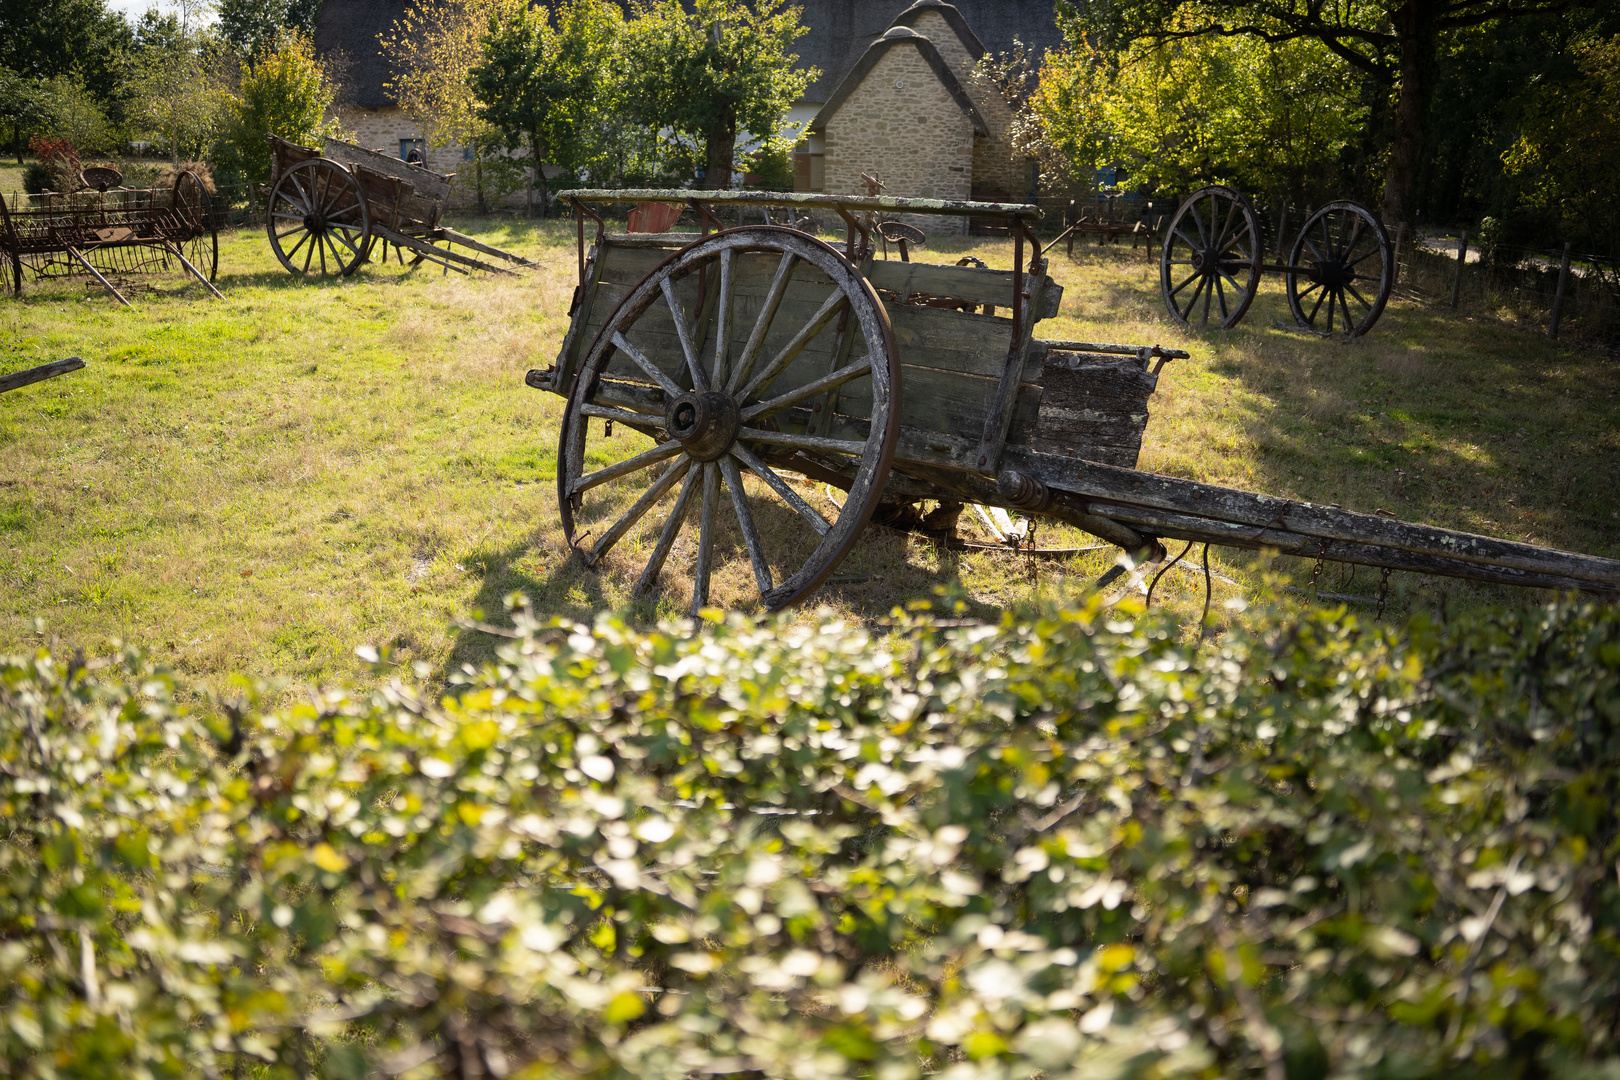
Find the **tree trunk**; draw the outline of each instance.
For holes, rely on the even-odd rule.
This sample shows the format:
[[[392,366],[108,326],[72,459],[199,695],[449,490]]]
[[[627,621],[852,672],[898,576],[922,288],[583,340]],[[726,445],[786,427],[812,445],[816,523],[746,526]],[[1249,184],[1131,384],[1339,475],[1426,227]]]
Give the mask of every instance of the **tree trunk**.
[[[708,132],[706,138],[706,171],[704,187],[710,190],[724,190],[731,186],[736,136],[736,124],[734,112],[728,108],[722,118]]]
[[[1436,0],[1405,0],[1395,17],[1401,52],[1400,73],[1401,83],[1395,121],[1395,128],[1384,186],[1383,215],[1386,225],[1411,224],[1419,161],[1424,142],[1428,107],[1438,47],[1436,23]]]

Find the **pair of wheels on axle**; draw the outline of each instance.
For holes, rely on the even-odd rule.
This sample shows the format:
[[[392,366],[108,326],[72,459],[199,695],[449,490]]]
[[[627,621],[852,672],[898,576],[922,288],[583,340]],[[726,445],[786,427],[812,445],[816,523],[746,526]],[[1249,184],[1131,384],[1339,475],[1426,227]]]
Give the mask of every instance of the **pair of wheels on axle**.
[[[1183,326],[1231,328],[1241,321],[1257,293],[1264,270],[1283,272],[1289,305],[1297,325],[1321,335],[1362,336],[1378,321],[1393,288],[1396,261],[1390,240],[1380,220],[1366,207],[1350,201],[1330,202],[1311,215],[1294,240],[1285,265],[1269,265],[1264,262],[1264,244],[1257,215],[1248,199],[1233,188],[1217,185],[1199,189],[1180,205],[1166,232],[1161,258],[1161,287],[1168,311]]]
[[[601,327],[574,376],[562,423],[558,453],[557,492],[564,533],[579,561],[628,585],[636,599],[662,593],[667,606],[694,612],[705,606],[783,608],[809,596],[849,553],[884,492],[899,433],[900,366],[888,315],[872,286],[842,254],[806,233],[780,226],[753,226],[722,231],[683,248],[631,287]],[[825,482],[844,489],[841,505],[824,496]]]

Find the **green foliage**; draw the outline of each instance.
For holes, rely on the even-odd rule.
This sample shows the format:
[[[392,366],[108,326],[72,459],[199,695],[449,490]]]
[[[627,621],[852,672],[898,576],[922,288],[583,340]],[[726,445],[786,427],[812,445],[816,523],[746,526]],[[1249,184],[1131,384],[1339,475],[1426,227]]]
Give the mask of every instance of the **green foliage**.
[[[545,162],[568,169],[580,166],[590,155],[590,136],[600,105],[600,91],[611,83],[610,64],[623,15],[609,0],[568,0],[555,10],[516,2],[494,5],[483,40],[484,60],[469,73],[479,100],[478,115],[500,133],[508,150],[527,149],[533,167]],[[538,179],[544,193],[544,178]]]
[[[678,0],[656,0],[645,5],[625,28],[622,65],[628,83],[624,100],[629,116],[651,131],[670,131],[678,144],[703,150],[697,160],[706,170],[705,187],[729,187],[738,130],[747,130],[766,151],[784,150],[797,140],[799,132],[782,130],[785,112],[820,74],[819,69],[794,67],[798,57],[789,49],[808,29],[800,23],[801,8],[784,6],[783,0],[766,0],[750,5],[737,0],[695,0],[689,9]]]
[[[1573,50],[1581,75],[1580,81],[1543,85],[1534,95],[1518,139],[1504,156],[1509,172],[1527,181],[1526,203],[1549,214],[1561,234],[1601,245],[1611,251],[1620,251],[1620,38],[1619,34],[1605,39],[1583,41]]]
[[[42,80],[30,78],[8,68],[0,67],[0,121],[9,127],[10,143],[21,161],[22,149],[30,137],[39,133],[50,117],[49,96]]]
[[[1137,42],[1114,54],[1103,53],[1082,40],[1063,51],[1046,54],[1020,130],[1020,143],[1041,156],[1048,171],[1084,181],[1102,165],[1124,164],[1133,183],[1162,191],[1185,192],[1205,183],[1226,181],[1249,193],[1279,194],[1300,201],[1321,201],[1338,193],[1340,159],[1356,139],[1366,118],[1357,74],[1319,42],[1305,38],[1274,44],[1239,36]]]
[[[1010,613],[1000,625],[940,631],[918,623],[881,642],[859,628],[736,619],[642,633],[606,616],[593,628],[518,616],[518,638],[456,698],[434,705],[396,681],[367,699],[325,691],[282,713],[262,714],[251,696],[182,711],[172,679],[132,652],[90,665],[41,653],[0,663],[0,807],[12,828],[0,852],[0,1051],[10,1076],[223,1074],[236,1054],[264,1062],[257,1075],[569,1075],[663,1077],[720,1074],[910,1077],[943,1069],[952,1077],[1441,1076],[1463,1063],[1478,1075],[1595,1076],[1616,1067],[1616,770],[1620,763],[1620,612],[1572,605],[1387,631],[1339,611],[1267,616],[1201,650],[1164,617],[1132,621],[1090,604]]]
[[[113,130],[105,111],[79,75],[75,72],[49,78],[42,82],[38,99],[42,111],[41,128],[53,137],[66,140],[87,154],[108,150],[114,140]]]
[[[789,192],[794,191],[795,173],[791,149],[783,145],[759,150],[752,155],[747,170],[758,178],[754,186],[761,190]]]
[[[119,95],[126,57],[133,45],[134,29],[118,12],[108,8],[104,0],[0,0],[0,65],[36,79],[75,74],[106,107],[114,105]]]
[[[242,57],[250,58],[274,47],[284,30],[295,30],[307,38],[313,37],[320,0],[220,0],[218,7],[219,31],[224,40]]]
[[[316,59],[309,39],[298,31],[288,31],[243,67],[238,92],[231,104],[230,118],[224,141],[237,170],[254,185],[268,181],[272,158],[266,138],[270,133],[300,144],[319,146],[325,135],[340,135],[335,119],[328,119],[335,91]]]
[[[172,16],[158,16],[153,9],[142,18],[140,50],[133,57],[127,82],[129,120],[133,132],[156,144],[175,162],[200,158],[211,149],[222,134],[229,117],[231,98],[221,70],[221,43],[211,30],[192,30]]]

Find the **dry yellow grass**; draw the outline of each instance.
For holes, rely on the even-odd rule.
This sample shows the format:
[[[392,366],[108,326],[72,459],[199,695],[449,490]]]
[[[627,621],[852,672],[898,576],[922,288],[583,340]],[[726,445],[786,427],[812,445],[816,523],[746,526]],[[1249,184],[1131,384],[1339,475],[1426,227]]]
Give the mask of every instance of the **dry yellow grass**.
[[[90,369],[0,397],[0,650],[27,648],[43,632],[92,651],[114,636],[155,649],[193,677],[220,682],[232,673],[310,680],[362,675],[351,649],[364,642],[385,645],[441,678],[489,654],[492,639],[453,623],[471,609],[498,615],[504,595],[521,590],[542,610],[582,617],[624,603],[646,551],[629,547],[597,575],[567,559],[554,503],[555,445],[562,400],[523,387],[523,372],[550,362],[562,337],[573,280],[572,225],[477,222],[461,226],[542,262],[542,270],[515,278],[441,276],[437,270],[370,267],[348,282],[299,283],[280,270],[259,231],[228,234],[221,253],[222,303],[175,278],[145,280],[129,313],[79,283],[32,286],[23,301],[0,301],[0,373],[78,353]],[[1287,306],[1270,284],[1238,330],[1190,335],[1168,323],[1142,251],[1084,247],[1051,263],[1067,297],[1043,335],[1186,346],[1194,359],[1168,366],[1153,402],[1142,466],[1156,471],[1613,556],[1617,510],[1616,376],[1610,363],[1517,331],[1395,303],[1368,338],[1345,344],[1272,328]],[[982,614],[1034,595],[1074,594],[1109,564],[1105,551],[1036,567],[1017,554],[945,552],[923,540],[872,530],[816,600],[849,617],[874,618],[946,584]],[[1396,610],[1437,589],[1460,603],[1533,602],[1533,595],[1395,575]],[[1248,555],[1215,550],[1216,603],[1252,586],[1259,571]],[[1164,601],[1195,613],[1203,598],[1196,551],[1159,586]],[[970,250],[996,267],[1010,264],[1008,243],[936,240],[921,257],[951,261]],[[1378,590],[1377,572],[1331,570],[1322,584],[1369,596]],[[715,595],[741,595],[752,583],[744,560],[723,567]],[[1093,543],[1074,530],[1041,527],[1042,544]],[[675,586],[643,618],[685,606]]]

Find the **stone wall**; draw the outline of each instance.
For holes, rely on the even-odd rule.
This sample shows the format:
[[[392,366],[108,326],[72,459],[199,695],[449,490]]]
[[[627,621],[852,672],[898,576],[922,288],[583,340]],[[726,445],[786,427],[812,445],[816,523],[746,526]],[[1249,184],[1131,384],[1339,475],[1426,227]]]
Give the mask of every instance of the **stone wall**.
[[[367,149],[378,150],[392,157],[400,157],[400,139],[423,139],[422,129],[395,105],[381,108],[341,107],[334,111],[341,128],[353,137],[345,139]],[[455,143],[438,148],[423,142],[427,168],[437,173],[452,174],[450,207],[467,210],[475,205],[473,162],[465,157],[463,148]],[[524,206],[523,192],[519,191],[503,197],[495,207],[510,210]]]
[[[1011,142],[1012,109],[996,88],[974,76],[977,62],[946,19],[936,11],[926,11],[911,24],[916,32],[930,39],[950,69],[972,98],[989,131],[988,136],[976,136],[973,154],[971,187],[976,192],[1003,192],[1009,201],[1022,202],[1027,196],[1027,167],[1024,159],[1014,159]]]
[[[915,45],[902,43],[889,47],[866,77],[825,124],[824,191],[834,194],[865,195],[861,174],[878,173],[885,183],[885,196],[967,199],[971,190],[974,134],[972,123],[949,94]],[[931,233],[964,232],[965,218],[907,217],[907,221]]]

